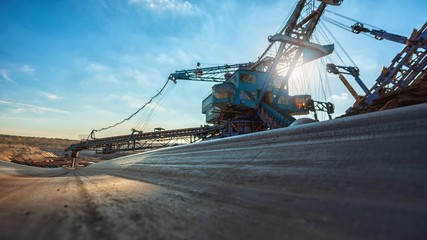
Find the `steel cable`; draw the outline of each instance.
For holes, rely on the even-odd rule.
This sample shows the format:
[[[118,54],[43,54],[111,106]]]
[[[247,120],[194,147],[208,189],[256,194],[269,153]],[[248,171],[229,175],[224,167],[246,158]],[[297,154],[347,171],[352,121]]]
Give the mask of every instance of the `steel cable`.
[[[169,82],[169,79],[168,79],[163,86],[160,91],[156,94],[147,102],[140,108],[135,112],[128,117],[112,125],[98,129],[93,129],[90,134],[89,133],[88,139],[90,138],[94,139],[95,138],[94,134],[97,132],[98,132],[110,129],[119,125],[129,120],[136,115],[148,105],[152,103],[160,94],[161,96],[162,91],[165,89]]]

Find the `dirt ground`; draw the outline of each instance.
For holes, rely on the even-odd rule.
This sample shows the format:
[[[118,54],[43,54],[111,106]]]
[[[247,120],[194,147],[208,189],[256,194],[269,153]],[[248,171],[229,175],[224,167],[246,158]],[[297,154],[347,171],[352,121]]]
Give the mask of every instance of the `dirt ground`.
[[[427,141],[427,105],[399,110],[388,110],[381,113],[369,114],[234,137],[202,142],[148,152],[102,162],[83,168],[37,168],[0,161],[0,239],[65,239],[222,239],[314,239],[318,240],[369,239],[427,239],[427,167],[425,145]]]
[[[53,168],[58,167],[67,167],[71,165],[71,159],[54,153],[49,151],[45,151],[37,147],[32,146],[28,146],[21,144],[6,144],[0,143],[0,160],[8,162],[12,162],[21,164],[25,165],[41,167]],[[84,167],[93,163],[99,162],[101,160],[96,157],[87,156],[83,156],[78,158],[78,162],[77,163],[79,167]]]

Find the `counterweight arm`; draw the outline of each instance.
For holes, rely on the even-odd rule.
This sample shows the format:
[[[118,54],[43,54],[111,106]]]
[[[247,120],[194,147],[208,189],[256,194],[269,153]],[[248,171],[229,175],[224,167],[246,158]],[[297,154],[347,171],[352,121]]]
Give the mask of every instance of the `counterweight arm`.
[[[223,65],[211,67],[201,68],[201,65],[198,61],[196,69],[181,70],[171,74],[168,79],[176,83],[177,80],[197,81],[214,82],[223,82],[229,78],[238,69],[249,69],[253,63],[250,62],[246,63],[226,65]]]
[[[381,30],[369,29],[365,27],[362,23],[358,22],[359,23],[355,23],[351,28],[352,32],[358,34],[362,32],[365,32],[370,34],[374,36],[376,40],[381,40],[385,39],[391,41],[400,43],[405,44],[408,42],[408,38],[406,37],[391,33],[386,32],[385,30]]]

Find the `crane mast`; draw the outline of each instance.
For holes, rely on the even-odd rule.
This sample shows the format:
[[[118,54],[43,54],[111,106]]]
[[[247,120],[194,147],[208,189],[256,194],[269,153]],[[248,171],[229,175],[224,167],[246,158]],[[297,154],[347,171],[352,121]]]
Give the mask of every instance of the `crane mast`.
[[[314,10],[314,0],[309,1],[299,1],[296,6],[296,7],[284,28],[276,34],[269,37],[270,44],[267,49],[260,58],[260,62],[266,62],[266,59],[273,59],[272,63],[268,70],[268,76],[257,101],[259,103],[264,98],[264,94],[271,85],[273,75],[278,74],[283,75],[284,78],[280,85],[278,93],[274,95],[273,104],[278,104],[280,97],[285,89],[287,89],[287,83],[294,69],[300,61],[300,57],[303,56],[302,63],[305,63],[330,54],[333,50],[333,45],[322,46],[314,43],[309,42],[317,24],[327,5],[340,5],[343,1],[319,1],[322,3]],[[274,57],[269,56],[268,52],[276,42],[280,44],[277,52],[276,52]],[[307,10],[304,12],[309,12],[305,17],[303,14],[303,10]]]

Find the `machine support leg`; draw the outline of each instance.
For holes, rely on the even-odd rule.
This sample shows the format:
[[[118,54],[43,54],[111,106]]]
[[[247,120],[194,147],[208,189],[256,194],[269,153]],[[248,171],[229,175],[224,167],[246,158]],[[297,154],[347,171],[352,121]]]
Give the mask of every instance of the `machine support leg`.
[[[72,160],[71,167],[74,168],[75,168],[76,163],[79,152],[80,151],[75,151],[74,149],[71,153]]]

